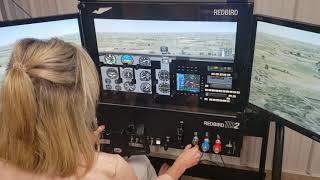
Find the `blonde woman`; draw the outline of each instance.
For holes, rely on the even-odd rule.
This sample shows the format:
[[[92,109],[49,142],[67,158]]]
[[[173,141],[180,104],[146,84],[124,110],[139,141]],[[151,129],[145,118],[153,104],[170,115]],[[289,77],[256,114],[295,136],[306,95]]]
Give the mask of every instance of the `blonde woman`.
[[[99,92],[98,76],[94,65],[88,54],[81,48],[57,39],[45,41],[34,39],[24,39],[17,43],[11,57],[0,94],[0,179],[5,180],[14,179],[35,180],[59,179],[126,180],[137,179],[132,167],[123,159],[117,155],[95,152],[93,140],[104,128],[102,127],[97,128],[95,114],[95,110]],[[160,180],[174,180],[179,178],[186,169],[198,163],[200,156],[198,147],[192,148],[188,145],[171,167],[165,167],[164,174],[156,178]]]

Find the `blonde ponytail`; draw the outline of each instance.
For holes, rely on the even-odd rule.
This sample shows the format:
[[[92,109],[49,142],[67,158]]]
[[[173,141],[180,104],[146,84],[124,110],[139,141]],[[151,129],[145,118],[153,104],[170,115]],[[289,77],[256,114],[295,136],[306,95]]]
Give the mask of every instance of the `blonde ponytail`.
[[[9,151],[4,151],[4,149],[0,147],[0,153],[1,155],[5,153],[8,159],[15,159],[13,163],[18,164],[22,163],[24,167],[22,168],[30,168],[35,164],[27,157],[32,156],[34,151],[33,146],[35,135],[35,126],[36,122],[37,106],[32,82],[29,76],[21,69],[13,68],[8,71],[4,81],[4,83],[1,95],[2,104],[1,110],[6,113],[1,113],[1,134],[3,134],[6,139],[0,138],[0,146],[6,146],[7,148],[12,150],[14,149],[18,152],[15,154],[9,153]]]
[[[38,173],[65,177],[75,175],[79,172],[79,166],[85,169],[81,172],[86,172],[92,167],[95,160],[95,150],[91,143],[92,124],[96,124],[95,119],[95,107],[98,97],[99,91],[98,76],[93,62],[88,55],[83,49],[57,39],[52,39],[47,41],[43,41],[34,39],[25,39],[17,43],[10,60],[1,91],[0,96],[0,159],[4,159],[8,163],[15,165],[20,168]]]

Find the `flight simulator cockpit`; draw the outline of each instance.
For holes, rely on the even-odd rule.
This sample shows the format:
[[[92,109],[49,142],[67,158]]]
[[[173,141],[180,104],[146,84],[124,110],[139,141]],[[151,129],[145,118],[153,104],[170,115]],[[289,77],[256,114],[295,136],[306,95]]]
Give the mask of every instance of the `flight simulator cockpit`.
[[[243,135],[242,130],[243,119],[242,114],[248,101],[250,63],[252,42],[253,4],[249,2],[243,3],[209,2],[205,3],[187,2],[119,2],[97,1],[80,1],[79,7],[81,16],[82,29],[86,48],[96,64],[101,78],[101,93],[98,111],[101,123],[108,124],[108,143],[104,146],[105,150],[124,155],[132,153],[139,146],[158,145],[165,148],[182,148],[194,139],[198,139],[203,152],[233,156],[240,156]],[[118,143],[125,133],[125,148]],[[112,139],[117,139],[117,145],[113,146]],[[128,153],[129,148],[135,149]]]
[[[249,1],[168,1],[118,1],[96,0],[79,0],[79,14],[46,18],[40,18],[26,21],[0,22],[0,34],[4,36],[0,40],[0,78],[4,73],[13,43],[21,38],[30,37],[45,39],[57,37],[83,46],[88,52],[96,65],[100,78],[100,97],[97,110],[98,123],[107,125],[101,141],[101,151],[127,156],[147,154],[152,161],[155,149],[166,152],[170,149],[183,149],[187,144],[198,145],[204,155],[215,155],[220,157],[224,167],[214,162],[215,169],[203,163],[186,174],[208,178],[225,179],[236,179],[242,175],[249,179],[263,179],[268,142],[270,117],[292,128],[320,142],[319,97],[320,57],[317,53],[320,49],[320,27],[266,17],[253,15],[253,3]],[[241,154],[244,136],[262,137],[259,172],[247,171],[225,167],[223,156],[238,158]],[[157,166],[159,159],[153,159],[153,165]]]

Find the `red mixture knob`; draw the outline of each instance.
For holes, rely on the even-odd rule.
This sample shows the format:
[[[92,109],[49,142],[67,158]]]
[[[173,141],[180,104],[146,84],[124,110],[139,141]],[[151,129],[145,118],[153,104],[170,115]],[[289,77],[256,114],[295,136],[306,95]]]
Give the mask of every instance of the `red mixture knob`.
[[[215,142],[215,144],[213,146],[213,151],[217,154],[221,152],[221,142],[218,138]]]

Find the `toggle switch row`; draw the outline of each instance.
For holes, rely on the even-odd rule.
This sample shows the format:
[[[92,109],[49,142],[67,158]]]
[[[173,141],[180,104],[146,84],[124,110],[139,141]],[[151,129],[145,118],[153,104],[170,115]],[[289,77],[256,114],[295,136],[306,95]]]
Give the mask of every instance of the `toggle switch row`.
[[[202,152],[207,153],[211,151],[212,152],[216,154],[220,154],[222,150],[223,147],[221,138],[219,134],[213,137],[210,137],[209,132],[205,132],[205,135],[203,139],[199,139],[199,133],[194,131],[193,136],[193,137],[191,142],[193,146],[198,145],[200,148]],[[182,137],[178,136],[177,139],[173,138],[173,139],[169,136],[165,136],[164,138],[156,137],[149,137],[147,138],[149,143],[149,145],[156,146],[163,146],[164,150],[167,151],[169,147],[169,145],[175,145],[179,148],[182,144]],[[235,154],[236,142],[229,140],[228,143],[224,142],[224,149],[226,154]],[[136,139],[132,138],[131,141],[136,143]],[[180,128],[179,132],[183,131]],[[181,133],[178,134],[181,135]]]

